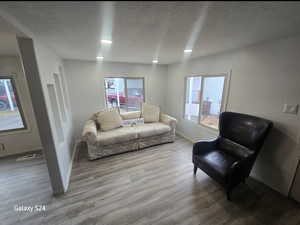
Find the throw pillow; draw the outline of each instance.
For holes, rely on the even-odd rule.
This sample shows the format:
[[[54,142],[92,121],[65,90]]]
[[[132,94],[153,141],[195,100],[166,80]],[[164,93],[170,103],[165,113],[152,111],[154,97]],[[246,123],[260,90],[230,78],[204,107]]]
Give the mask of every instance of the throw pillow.
[[[102,131],[106,131],[121,127],[122,125],[122,120],[120,116],[118,111],[115,109],[110,109],[112,110],[103,111],[97,115],[97,122],[100,124],[100,128]]]
[[[160,112],[160,108],[158,106],[144,103],[142,103],[142,112],[141,116],[144,118],[144,122],[146,123],[157,122],[159,121]]]
[[[123,120],[122,123],[123,126],[130,126],[132,127],[137,125],[144,124],[144,119],[142,118],[134,118],[136,119],[131,119]]]

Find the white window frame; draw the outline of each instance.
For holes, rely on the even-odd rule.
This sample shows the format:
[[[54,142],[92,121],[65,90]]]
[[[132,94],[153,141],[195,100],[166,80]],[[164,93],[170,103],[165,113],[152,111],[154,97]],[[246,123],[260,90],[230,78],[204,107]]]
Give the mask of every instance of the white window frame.
[[[11,82],[14,93],[20,114],[22,121],[24,127],[20,128],[11,129],[7,130],[1,130],[0,132],[0,136],[12,135],[20,133],[26,133],[31,131],[28,123],[26,114],[24,111],[23,107],[23,103],[20,98],[19,95],[19,90],[17,78],[16,74],[12,73],[8,74],[10,75],[4,75],[0,74],[0,79],[7,79],[11,80]]]
[[[196,124],[212,130],[217,132],[218,128],[214,128],[210,126],[204,125],[206,124],[201,123],[201,110],[202,104],[203,98],[202,100],[204,84],[204,79],[208,77],[224,77],[223,91],[222,96],[220,113],[226,111],[227,106],[227,102],[229,90],[229,83],[230,79],[231,71],[228,73],[219,73],[213,74],[193,75],[189,75],[184,78],[184,90],[183,119],[185,120]],[[199,108],[198,121],[196,122],[192,120],[187,119],[185,116],[185,108],[187,95],[186,90],[187,92],[187,84],[188,78],[192,78],[193,77],[201,77],[201,83],[199,101]]]
[[[125,98],[127,99],[128,98],[127,81],[129,79],[142,79],[143,81],[143,103],[147,102],[146,101],[145,78],[146,77],[142,77],[138,76],[139,77],[131,76],[133,77],[125,76],[106,76],[108,77],[104,77],[104,97],[105,107],[108,108],[107,100],[106,87],[105,83],[105,79],[124,79]],[[125,112],[128,112],[128,108],[127,111]]]

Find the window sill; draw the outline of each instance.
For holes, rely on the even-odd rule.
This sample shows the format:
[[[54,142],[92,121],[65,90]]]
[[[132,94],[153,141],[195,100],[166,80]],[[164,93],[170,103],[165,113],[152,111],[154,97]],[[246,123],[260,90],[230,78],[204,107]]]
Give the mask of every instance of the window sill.
[[[18,129],[6,131],[0,131],[0,136],[8,136],[20,134],[27,133],[31,133],[31,129],[29,128],[21,128],[23,129]]]

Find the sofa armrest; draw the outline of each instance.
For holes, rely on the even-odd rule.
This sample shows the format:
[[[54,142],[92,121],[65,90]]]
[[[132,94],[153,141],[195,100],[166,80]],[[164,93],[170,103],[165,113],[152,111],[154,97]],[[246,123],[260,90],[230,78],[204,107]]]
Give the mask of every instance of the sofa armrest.
[[[94,144],[96,142],[97,136],[97,126],[94,120],[87,120],[85,124],[83,129],[82,136],[82,140],[87,141],[89,143]]]
[[[168,125],[173,129],[175,129],[177,121],[175,118],[163,113],[160,113],[160,122],[164,123]]]

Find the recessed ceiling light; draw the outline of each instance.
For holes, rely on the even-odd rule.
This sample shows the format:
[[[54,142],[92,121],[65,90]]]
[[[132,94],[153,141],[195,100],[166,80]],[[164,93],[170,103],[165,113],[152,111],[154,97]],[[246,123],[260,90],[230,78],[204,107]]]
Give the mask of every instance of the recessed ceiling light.
[[[102,56],[97,56],[96,59],[99,60],[103,60],[105,58]]]
[[[191,53],[192,51],[192,49],[186,49],[185,48],[184,53]]]
[[[157,64],[158,62],[158,60],[153,60],[152,62],[153,64]]]
[[[110,40],[105,40],[103,39],[102,38],[101,43],[108,44],[112,44],[112,41]]]

